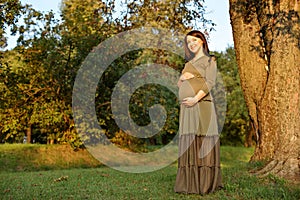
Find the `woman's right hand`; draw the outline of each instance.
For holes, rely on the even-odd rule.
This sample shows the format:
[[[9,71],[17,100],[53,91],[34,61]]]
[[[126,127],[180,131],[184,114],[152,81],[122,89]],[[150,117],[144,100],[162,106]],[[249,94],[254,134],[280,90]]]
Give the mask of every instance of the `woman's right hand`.
[[[190,72],[186,72],[184,73],[180,76],[180,80],[183,81],[196,77],[191,73]]]

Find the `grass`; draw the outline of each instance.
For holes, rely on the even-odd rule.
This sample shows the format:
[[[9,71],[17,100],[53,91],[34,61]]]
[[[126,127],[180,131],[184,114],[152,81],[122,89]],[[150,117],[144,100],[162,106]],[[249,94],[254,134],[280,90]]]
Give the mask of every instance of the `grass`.
[[[299,185],[289,183],[284,180],[271,176],[264,178],[259,178],[252,176],[247,172],[251,166],[247,163],[254,149],[239,147],[221,147],[221,155],[224,189],[208,195],[203,196],[197,195],[187,195],[174,193],[173,190],[177,167],[176,162],[165,168],[151,173],[135,174],[120,172],[104,166],[99,166],[99,164],[93,160],[87,152],[76,152],[70,153],[66,147],[54,146],[33,146],[29,145],[19,146],[13,146],[5,145],[0,147],[0,162],[1,166],[5,162],[12,168],[0,166],[0,199],[96,199],[114,200],[123,199],[137,200],[144,199],[162,200],[169,199],[249,199],[296,199],[300,199],[300,189]],[[30,150],[39,156],[44,156],[44,161],[37,165],[33,155],[30,155]],[[54,154],[49,154],[49,152],[55,152],[55,148],[64,159],[52,158]],[[24,158],[23,152],[27,152],[31,159]],[[51,159],[53,164],[48,164],[45,171],[45,164]],[[68,169],[62,161],[68,159]],[[47,148],[48,154],[39,149]],[[12,159],[11,164],[8,163],[10,157]],[[56,167],[53,162],[58,160]],[[84,166],[82,160],[85,160],[86,164]],[[86,168],[80,168],[81,165]],[[21,164],[22,168],[18,168]]]

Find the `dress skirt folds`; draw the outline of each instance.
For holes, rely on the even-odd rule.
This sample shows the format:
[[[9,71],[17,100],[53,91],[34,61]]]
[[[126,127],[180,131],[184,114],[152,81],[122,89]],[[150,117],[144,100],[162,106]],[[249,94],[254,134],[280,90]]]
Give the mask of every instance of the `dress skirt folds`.
[[[222,187],[222,182],[220,164],[220,144],[215,111],[213,102],[209,101],[202,101],[190,108],[181,105],[179,129],[180,136],[179,137],[179,149],[178,170],[174,190],[179,193],[183,193],[206,194],[214,191]]]

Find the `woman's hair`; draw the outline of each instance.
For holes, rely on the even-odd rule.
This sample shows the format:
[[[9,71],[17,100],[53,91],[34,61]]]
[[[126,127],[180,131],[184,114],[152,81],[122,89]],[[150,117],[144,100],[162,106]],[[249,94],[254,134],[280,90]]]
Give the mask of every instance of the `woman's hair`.
[[[187,42],[187,36],[193,36],[199,38],[203,41],[203,51],[205,55],[210,56],[209,51],[208,44],[204,34],[201,32],[197,30],[193,30],[189,32],[185,37],[184,41],[185,57],[186,61],[190,61],[195,55],[189,50]]]

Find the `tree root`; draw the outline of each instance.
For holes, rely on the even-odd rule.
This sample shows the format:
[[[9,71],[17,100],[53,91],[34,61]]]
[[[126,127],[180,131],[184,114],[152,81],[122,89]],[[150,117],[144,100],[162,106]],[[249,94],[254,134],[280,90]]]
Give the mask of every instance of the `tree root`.
[[[250,173],[254,175],[262,178],[267,176],[271,174],[288,180],[292,180],[294,182],[300,182],[300,171],[298,163],[298,160],[292,159],[288,159],[283,161],[275,160],[270,161],[267,165],[260,169],[255,169],[250,171]]]
[[[273,174],[281,170],[282,165],[282,161],[273,160],[271,161],[265,166],[261,169],[258,170],[256,169],[249,172],[252,173],[252,174],[257,176],[264,177],[272,173]]]

